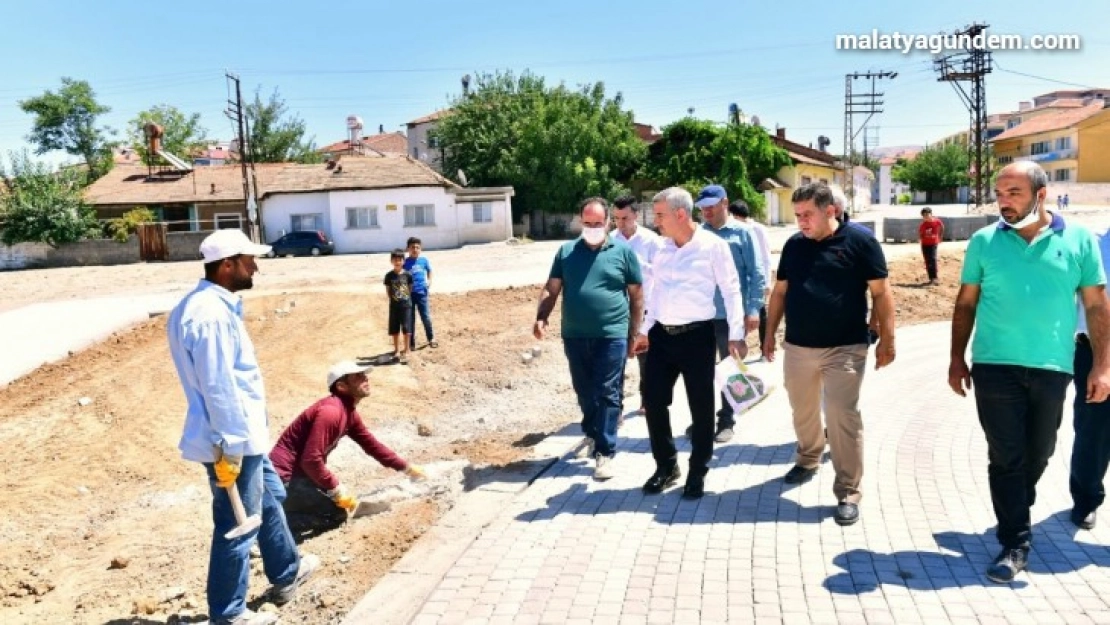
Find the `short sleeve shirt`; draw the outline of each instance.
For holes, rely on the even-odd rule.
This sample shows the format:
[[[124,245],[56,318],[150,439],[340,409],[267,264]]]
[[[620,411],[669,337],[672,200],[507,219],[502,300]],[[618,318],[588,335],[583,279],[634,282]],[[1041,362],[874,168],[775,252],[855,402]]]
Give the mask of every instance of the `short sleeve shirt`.
[[[428,293],[428,281],[427,276],[432,270],[430,263],[426,257],[422,256],[415,258],[409,257],[404,258],[403,269],[411,274],[413,278],[413,292],[420,294]]]
[[[392,271],[386,273],[383,283],[388,289],[391,306],[407,306],[411,305],[411,294],[413,286],[413,275],[406,271],[399,273]]]
[[[629,284],[642,284],[642,276],[638,258],[627,244],[608,238],[598,250],[592,250],[580,238],[563,245],[556,253],[549,276],[562,280],[562,337],[567,338],[628,338],[630,313],[627,289]]]

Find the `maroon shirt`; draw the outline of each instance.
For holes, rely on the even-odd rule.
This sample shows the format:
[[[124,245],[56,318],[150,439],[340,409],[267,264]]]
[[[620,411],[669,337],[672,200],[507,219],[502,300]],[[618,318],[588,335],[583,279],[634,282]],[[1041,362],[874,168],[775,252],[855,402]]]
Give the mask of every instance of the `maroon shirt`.
[[[342,437],[346,435],[362,447],[364,451],[385,466],[400,471],[407,469],[407,463],[370,433],[350,400],[331,395],[318,401],[304,411],[286,428],[269,454],[270,459],[283,483],[288,483],[294,475],[304,475],[324,491],[332,490],[338,486],[339,480],[326,466],[327,457],[334,449]]]

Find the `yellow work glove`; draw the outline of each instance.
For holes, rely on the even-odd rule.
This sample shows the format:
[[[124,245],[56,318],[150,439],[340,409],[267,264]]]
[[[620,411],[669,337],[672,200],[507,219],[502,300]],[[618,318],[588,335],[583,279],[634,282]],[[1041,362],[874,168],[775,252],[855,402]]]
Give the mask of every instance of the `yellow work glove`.
[[[218,486],[222,488],[228,488],[235,482],[241,471],[242,456],[233,456],[224,454],[220,451],[220,457],[214,465],[214,470]]]
[[[349,494],[342,485],[338,485],[336,488],[331,490],[326,493],[332,500],[335,505],[349,512],[353,512],[357,506],[358,502],[357,498],[353,495]]]
[[[409,464],[404,473],[413,481],[422,481],[428,478],[426,472],[420,465],[413,464]]]

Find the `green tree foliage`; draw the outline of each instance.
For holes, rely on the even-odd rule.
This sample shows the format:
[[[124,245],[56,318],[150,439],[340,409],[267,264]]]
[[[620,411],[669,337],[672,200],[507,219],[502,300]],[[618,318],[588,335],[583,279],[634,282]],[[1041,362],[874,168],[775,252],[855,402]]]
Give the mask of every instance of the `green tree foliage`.
[[[663,129],[661,138],[651,146],[643,175],[663,185],[685,187],[695,193],[704,185],[715,183],[725,187],[730,199],[742,199],[751,207],[755,215],[762,217],[765,203],[761,193],[756,190],[755,186],[791,162],[788,154],[776,145],[762,127],[746,124],[731,124],[722,126],[710,121],[686,117],[671,124]]]
[[[99,236],[100,230],[92,208],[84,204],[82,199],[83,173],[72,167],[56,171],[43,162],[33,161],[27,151],[9,154],[10,167],[6,168],[0,160],[0,231],[0,241],[8,245],[24,242],[42,242],[56,248],[62,244]]]
[[[129,144],[142,159],[143,164],[152,164],[148,150],[148,143],[144,128],[149,122],[162,126],[163,132],[161,143],[164,151],[187,160],[195,154],[205,149],[208,143],[206,136],[207,130],[200,125],[200,113],[187,115],[172,105],[161,104],[141,112],[129,122],[127,132]],[[156,158],[155,163],[161,160]]]
[[[607,98],[602,82],[571,89],[563,85],[547,86],[543,78],[526,71],[518,76],[509,72],[478,75],[470,94],[458,97],[452,104],[452,114],[440,120],[435,135],[443,151],[443,170],[453,177],[462,169],[469,183],[476,186],[514,186],[515,204],[523,210],[556,213],[575,213],[581,199],[590,196],[612,197],[626,190],[623,183],[635,172],[646,152],[646,146],[636,135],[631,112],[622,110],[622,97]]]
[[[32,131],[27,140],[36,146],[35,152],[40,155],[55,150],[63,150],[72,155],[81,157],[88,168],[88,182],[95,180],[111,169],[113,162],[109,137],[115,134],[115,130],[97,125],[98,117],[109,112],[110,108],[97,102],[94,92],[88,82],[65,77],[61,79],[62,87],[56,92],[47,90],[43,95],[18,102],[21,109],[35,117]]]
[[[965,147],[954,144],[948,144],[941,146],[928,148],[922,151],[912,160],[899,159],[892,169],[891,175],[893,180],[905,183],[915,190],[928,192],[946,190],[969,184],[969,158]]]
[[[120,218],[112,219],[108,225],[108,230],[116,241],[121,242],[126,242],[131,234],[135,232],[140,224],[156,222],[156,215],[149,208],[143,207],[137,207],[123,214]]]
[[[315,163],[322,162],[322,156],[316,153],[316,145],[312,139],[305,140],[306,124],[299,116],[289,114],[286,103],[275,89],[267,102],[263,102],[257,90],[254,101],[245,106],[245,116],[247,123],[247,145],[253,162],[286,162]]]

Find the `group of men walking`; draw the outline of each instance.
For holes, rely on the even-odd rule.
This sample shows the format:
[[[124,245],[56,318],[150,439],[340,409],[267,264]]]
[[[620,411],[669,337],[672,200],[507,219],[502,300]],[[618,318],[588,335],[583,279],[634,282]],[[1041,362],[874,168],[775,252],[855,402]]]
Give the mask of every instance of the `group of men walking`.
[[[863,421],[858,402],[872,343],[876,370],[895,361],[895,306],[885,256],[873,233],[848,222],[832,188],[819,183],[800,186],[791,197],[799,231],[784,243],[776,272],[771,269],[766,233],[752,226],[746,204],[729,202],[724,188],[712,184],[695,198],[681,188],[666,189],[651,199],[656,234],[640,224],[633,198],[618,198],[613,209],[614,233],[606,232],[608,203],[593,197],[582,204],[583,237],[561,246],[540,299],[534,334],[542,339],[560,292],[567,293],[562,309],[564,343],[598,480],[612,478],[626,354],[639,360],[641,399],[656,469],[643,485],[645,494],[659,494],[682,479],[669,415],[675,384],[682,376],[692,421],[687,433],[691,446],[683,498],[702,498],[714,443],[726,443],[734,436],[735,416],[723,397],[715,419],[714,367],[719,358],[746,358],[748,335],[758,330],[763,359],[773,362],[779,349],[775,336],[784,320],[783,373],[797,440],[796,464],[783,477],[788,484],[804,483],[816,474],[827,444],[834,473],[835,523],[847,526],[859,521],[863,464]],[[1054,449],[1067,386],[1075,379],[1075,440],[1071,464],[1072,521],[1081,528],[1092,528],[1106,493],[1102,484],[1110,457],[1110,314],[1105,293],[1106,265],[1110,265],[1110,233],[1099,236],[1046,210],[1047,176],[1036,163],[1022,162],[1005,167],[996,179],[1000,221],[977,232],[969,241],[953,316],[949,386],[961,396],[974,385],[977,411],[988,445],[990,488],[1001,550],[986,575],[1004,584],[1026,567],[1032,539],[1029,513],[1037,483]],[[924,251],[935,284],[936,240]],[[969,367],[965,351],[976,326]],[[928,213],[923,222],[940,224]]]

